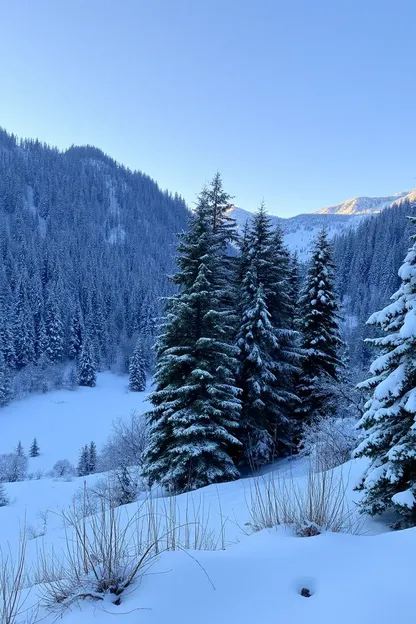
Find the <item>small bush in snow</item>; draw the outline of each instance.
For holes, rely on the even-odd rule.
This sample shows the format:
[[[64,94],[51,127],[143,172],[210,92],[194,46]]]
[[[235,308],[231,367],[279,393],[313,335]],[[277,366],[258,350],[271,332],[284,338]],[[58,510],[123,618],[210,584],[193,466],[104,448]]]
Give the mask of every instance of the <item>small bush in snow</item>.
[[[75,468],[68,459],[57,460],[51,472],[51,476],[55,478],[62,478],[69,479],[74,476],[75,476],[76,472]]]
[[[301,444],[302,448],[301,454],[309,456],[312,464],[316,465],[323,470],[328,470],[347,462],[351,457],[352,450],[356,447],[357,439],[356,420],[353,418],[345,418],[323,417],[315,420],[310,424],[304,427]]]
[[[20,456],[14,453],[0,455],[0,482],[15,482],[24,480],[27,476],[28,461],[25,456]]]
[[[0,507],[7,506],[10,502],[10,500],[8,496],[5,488],[3,484],[0,483]]]
[[[143,454],[148,442],[148,431],[145,417],[141,414],[133,412],[129,421],[118,420],[112,424],[112,433],[100,454],[99,463],[99,468],[101,471],[116,470],[124,466],[128,467],[132,466],[141,467]]]

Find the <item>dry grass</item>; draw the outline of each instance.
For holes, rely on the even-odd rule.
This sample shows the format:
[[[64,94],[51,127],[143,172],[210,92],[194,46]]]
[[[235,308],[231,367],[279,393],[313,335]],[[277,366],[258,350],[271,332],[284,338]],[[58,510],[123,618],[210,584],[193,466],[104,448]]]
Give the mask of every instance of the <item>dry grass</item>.
[[[26,533],[24,530],[20,536],[18,550],[15,557],[9,548],[6,552],[0,549],[0,620],[1,624],[20,624],[24,621],[27,624],[31,624],[35,622],[37,615],[37,608],[28,608],[26,605],[30,592],[26,585],[27,579],[25,567],[27,540]]]
[[[113,596],[113,602],[118,604],[124,591],[144,575],[162,552],[169,550],[216,550],[224,545],[224,529],[220,530],[218,535],[209,528],[209,512],[204,507],[203,498],[196,504],[194,497],[189,497],[182,515],[176,497],[164,499],[147,499],[139,503],[136,512],[131,516],[131,507],[116,507],[105,497],[101,498],[95,513],[88,517],[87,510],[91,508],[86,488],[82,510],[75,506],[62,513],[65,529],[64,552],[48,552],[43,549],[39,554],[35,580],[40,589],[43,605],[52,610],[66,608],[83,599],[102,601],[108,595]]]
[[[249,526],[255,531],[280,525],[292,528],[297,536],[314,536],[326,531],[356,533],[359,529],[354,513],[349,507],[346,500],[348,481],[343,478],[342,471],[326,470],[321,471],[309,466],[306,483],[301,480],[294,479],[292,475],[286,477],[270,475],[266,477],[255,479],[247,502],[250,515]]]

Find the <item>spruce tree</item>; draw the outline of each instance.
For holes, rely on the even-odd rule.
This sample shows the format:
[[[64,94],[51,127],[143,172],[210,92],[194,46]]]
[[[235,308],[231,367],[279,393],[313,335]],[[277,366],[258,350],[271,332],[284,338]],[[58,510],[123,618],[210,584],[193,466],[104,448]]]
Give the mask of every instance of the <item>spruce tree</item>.
[[[89,450],[88,445],[84,445],[81,450],[77,467],[77,472],[78,476],[86,476],[90,474],[89,465],[90,460],[89,455]]]
[[[16,448],[16,455],[20,456],[18,457],[24,456],[24,451],[23,446],[20,440],[19,440],[18,444]]]
[[[64,353],[64,329],[55,293],[50,291],[46,306],[46,354],[51,362],[54,363],[62,361]]]
[[[77,359],[81,351],[82,346],[84,338],[85,331],[82,318],[82,313],[79,305],[77,305],[71,317],[69,331],[70,335],[69,340],[69,355],[70,359]]]
[[[271,232],[270,222],[263,204],[254,216],[252,226],[243,240],[239,262],[241,275],[245,273],[239,288],[240,328],[236,338],[240,353],[239,384],[242,390],[242,403],[241,434],[244,443],[245,461],[257,465],[265,464],[278,454],[285,454],[293,447],[291,414],[296,397],[293,393],[293,380],[297,370],[298,351],[295,334],[290,328],[290,310],[287,295],[288,257],[283,245],[280,231]]]
[[[77,361],[77,365],[78,381],[80,386],[94,387],[96,384],[96,370],[92,355],[91,350],[90,342],[86,338],[83,344]]]
[[[298,384],[297,393],[301,402],[296,411],[300,427],[303,422],[310,422],[316,418],[333,414],[336,407],[334,393],[330,388],[340,380],[340,371],[343,366],[340,355],[343,345],[340,335],[339,323],[340,319],[338,302],[335,290],[334,276],[335,268],[332,258],[332,251],[325,228],[319,232],[315,241],[304,286],[299,300],[300,318],[299,324],[302,336],[302,346],[304,350],[304,358]]]
[[[131,391],[141,392],[145,391],[146,387],[146,374],[140,339],[138,340],[129,364],[129,387]]]
[[[9,378],[9,372],[4,359],[2,352],[0,350],[0,407],[7,405],[12,397]]]
[[[92,441],[91,440],[88,450],[88,473],[91,474],[95,472],[96,472],[97,466],[97,453],[96,444]]]
[[[399,290],[391,297],[393,301],[382,310],[373,314],[368,321],[368,325],[379,327],[384,332],[384,336],[369,340],[381,352],[371,365],[371,378],[359,385],[372,394],[366,405],[366,411],[359,423],[365,437],[354,454],[358,457],[365,456],[371,461],[359,488],[365,492],[361,504],[363,510],[371,514],[378,514],[394,506],[408,526],[416,526],[416,445],[415,441],[416,417],[416,241],[409,251],[399,271],[401,282]],[[416,224],[416,218],[411,217],[412,224]]]
[[[157,345],[156,390],[149,396],[154,408],[148,415],[150,424],[149,443],[145,457],[145,472],[150,482],[156,481],[176,492],[182,492],[214,483],[238,478],[238,472],[231,457],[239,443],[235,436],[241,407],[235,380],[237,349],[232,344],[232,330],[229,311],[225,308],[224,277],[225,250],[213,230],[214,213],[204,191],[201,195],[188,232],[180,236],[178,264],[179,270],[172,280],[181,288],[179,293],[167,300],[165,321]],[[225,213],[218,211],[215,215],[216,228],[225,241],[225,231],[228,226]]]
[[[29,456],[33,458],[39,456],[40,452],[40,449],[38,445],[37,438],[34,438],[29,451]]]

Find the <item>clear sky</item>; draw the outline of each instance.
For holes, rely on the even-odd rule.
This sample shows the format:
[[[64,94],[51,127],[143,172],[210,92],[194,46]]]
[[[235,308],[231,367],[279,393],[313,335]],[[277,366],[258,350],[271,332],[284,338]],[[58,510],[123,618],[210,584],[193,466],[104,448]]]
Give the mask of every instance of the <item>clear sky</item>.
[[[360,195],[384,195],[416,187],[416,0],[0,0],[0,125],[20,136],[35,137],[64,149],[74,144],[93,144],[129,167],[143,170],[171,191],[179,191],[190,204],[205,181],[219,169],[238,206],[252,210],[264,198],[270,212],[284,216],[314,210]]]

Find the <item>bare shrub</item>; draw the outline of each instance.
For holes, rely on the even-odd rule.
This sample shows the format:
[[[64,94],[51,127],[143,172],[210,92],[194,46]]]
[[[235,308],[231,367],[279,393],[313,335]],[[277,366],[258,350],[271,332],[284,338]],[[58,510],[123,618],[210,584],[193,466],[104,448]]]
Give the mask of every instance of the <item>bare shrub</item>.
[[[42,583],[43,598],[46,606],[53,609],[57,607],[69,607],[81,599],[104,600],[106,595],[112,595],[115,602],[122,592],[148,569],[156,554],[154,544],[147,540],[148,536],[141,531],[136,530],[138,518],[137,514],[130,518],[121,515],[120,509],[116,509],[104,499],[101,499],[98,512],[89,517],[75,510],[70,510],[63,513],[66,538],[63,556],[55,553],[41,553],[36,580]]]
[[[275,479],[273,475],[255,479],[250,494],[248,505],[250,516],[249,526],[255,531],[275,527],[280,525],[292,528],[297,536],[314,536],[326,531],[356,533],[359,529],[356,518],[346,502],[346,494],[348,483],[344,479],[341,471],[317,471],[310,466],[307,477],[306,483],[294,479],[291,475],[285,478],[278,475]]]
[[[141,467],[143,453],[147,445],[148,439],[147,424],[144,415],[133,412],[128,422],[121,420],[115,421],[112,426],[112,433],[100,454],[99,461],[99,465],[100,471],[116,470],[123,466],[129,467],[132,466]]]
[[[356,420],[352,418],[323,417],[315,420],[310,424],[305,426],[303,432],[301,454],[309,456],[312,463],[321,469],[328,470],[344,463],[351,459],[351,452],[357,445],[357,439]]]
[[[40,587],[43,603],[48,609],[58,611],[67,608],[84,599],[103,601],[108,595],[117,605],[124,591],[141,577],[164,550],[213,550],[224,546],[223,530],[218,535],[208,528],[209,516],[202,501],[196,503],[194,497],[187,499],[186,509],[181,514],[176,498],[160,499],[147,499],[139,504],[135,513],[131,514],[131,508],[113,506],[105,496],[90,502],[88,490],[84,488],[83,509],[79,509],[80,501],[72,508],[62,514],[66,536],[63,553],[41,551],[39,555],[35,581]],[[96,511],[90,516],[86,515],[93,507]]]
[[[17,455],[16,453],[0,454],[0,482],[15,482],[24,480],[27,476],[28,459],[23,455]]]
[[[50,474],[53,478],[60,479],[70,479],[75,476],[76,472],[74,465],[67,459],[63,459],[57,461],[54,465],[52,470]]]

